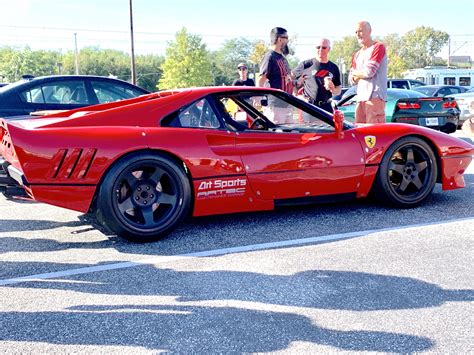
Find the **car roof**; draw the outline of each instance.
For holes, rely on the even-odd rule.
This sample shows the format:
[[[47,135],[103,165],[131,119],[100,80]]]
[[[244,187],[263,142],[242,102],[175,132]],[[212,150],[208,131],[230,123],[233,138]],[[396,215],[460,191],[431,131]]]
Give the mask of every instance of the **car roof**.
[[[52,75],[48,76],[40,76],[31,78],[29,77],[10,84],[2,87],[0,87],[0,93],[12,91],[19,87],[26,86],[31,86],[40,83],[54,81],[81,80],[86,79],[91,79],[99,81],[110,82],[114,82],[132,86],[138,90],[142,90],[144,94],[149,92],[149,91],[140,87],[120,79],[108,77],[92,75]]]

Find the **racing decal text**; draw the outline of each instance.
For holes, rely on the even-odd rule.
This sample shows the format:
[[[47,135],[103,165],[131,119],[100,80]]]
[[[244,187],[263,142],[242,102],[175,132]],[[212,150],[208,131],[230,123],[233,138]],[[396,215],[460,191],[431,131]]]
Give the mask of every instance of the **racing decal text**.
[[[217,179],[204,181],[200,182],[198,189],[197,198],[210,198],[242,195],[245,194],[247,182],[247,179],[235,178],[230,179]]]

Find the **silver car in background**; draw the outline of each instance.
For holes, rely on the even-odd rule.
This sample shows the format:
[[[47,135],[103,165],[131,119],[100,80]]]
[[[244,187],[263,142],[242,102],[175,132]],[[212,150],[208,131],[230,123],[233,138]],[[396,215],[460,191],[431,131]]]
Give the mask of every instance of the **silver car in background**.
[[[447,95],[447,97],[453,97],[456,101],[461,112],[459,118],[459,127],[467,120],[474,117],[474,88],[472,88],[467,91],[463,93]]]

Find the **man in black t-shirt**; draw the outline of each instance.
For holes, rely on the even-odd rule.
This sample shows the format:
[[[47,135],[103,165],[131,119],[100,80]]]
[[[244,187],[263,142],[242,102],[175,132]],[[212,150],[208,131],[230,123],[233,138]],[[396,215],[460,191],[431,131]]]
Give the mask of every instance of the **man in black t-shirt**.
[[[261,87],[266,86],[273,88],[282,90],[292,95],[295,83],[292,77],[288,62],[285,56],[289,54],[288,39],[288,33],[284,28],[276,27],[271,30],[270,37],[271,44],[270,48],[261,61],[257,85]],[[275,123],[294,123],[294,121],[291,109],[283,100],[278,100],[274,102],[269,101],[267,107],[264,107],[264,113],[268,119]]]
[[[336,64],[328,60],[328,56],[330,49],[330,40],[323,38],[317,42],[316,49],[316,57],[300,62],[297,67],[292,71],[296,79],[304,80],[302,88],[304,98],[309,102],[327,111],[332,112],[332,107],[329,100],[334,95],[338,95],[341,91],[341,87],[340,72]]]
[[[271,46],[262,60],[260,67],[258,85],[262,87],[268,83],[270,87],[282,90],[292,94],[293,90],[293,83],[291,79],[291,73],[288,62],[285,56],[289,53],[288,40],[288,33],[284,28],[276,27],[272,29],[270,34]]]
[[[238,66],[239,79],[234,80],[232,84],[232,86],[255,86],[255,82],[252,79],[248,78],[248,68],[246,64],[244,63],[239,63]]]

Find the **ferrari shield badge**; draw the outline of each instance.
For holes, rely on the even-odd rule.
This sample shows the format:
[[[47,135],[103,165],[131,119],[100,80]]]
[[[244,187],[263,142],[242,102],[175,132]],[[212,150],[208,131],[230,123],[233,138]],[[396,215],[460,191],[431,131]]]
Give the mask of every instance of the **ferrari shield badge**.
[[[376,142],[376,137],[374,136],[365,136],[364,139],[366,144],[368,148],[373,148],[375,146]]]

